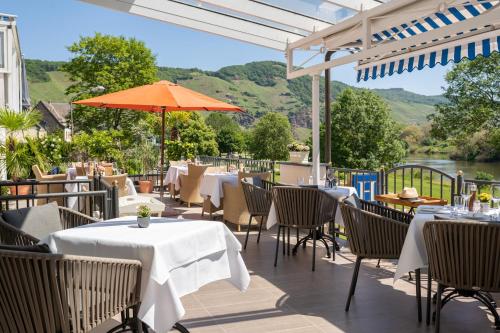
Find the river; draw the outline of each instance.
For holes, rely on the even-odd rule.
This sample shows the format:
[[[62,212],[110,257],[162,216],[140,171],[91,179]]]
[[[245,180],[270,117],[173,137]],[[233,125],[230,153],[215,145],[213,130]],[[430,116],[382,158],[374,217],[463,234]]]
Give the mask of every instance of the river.
[[[482,162],[460,161],[450,160],[447,155],[431,154],[433,155],[421,154],[412,154],[407,157],[406,162],[408,164],[417,164],[424,165],[441,170],[451,175],[456,175],[459,170],[462,170],[467,179],[474,179],[477,171],[483,171],[492,174],[495,178],[495,180],[500,180],[500,162]]]

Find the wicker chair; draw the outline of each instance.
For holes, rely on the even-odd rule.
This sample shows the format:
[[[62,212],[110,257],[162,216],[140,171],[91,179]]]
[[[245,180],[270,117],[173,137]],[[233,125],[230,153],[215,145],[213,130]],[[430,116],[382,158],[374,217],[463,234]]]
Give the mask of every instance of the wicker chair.
[[[140,303],[141,265],[140,261],[63,255],[6,250],[2,249],[0,253],[0,301],[0,332],[66,332],[89,332],[107,320],[121,313],[133,311],[133,330],[141,331],[141,323],[137,316]]]
[[[408,229],[408,224],[383,216],[348,205],[344,203],[340,203],[340,207],[345,226],[351,252],[357,256],[351,284],[348,297],[345,308],[346,313],[349,310],[351,299],[355,292],[360,267],[362,259],[399,259]],[[420,271],[417,269],[416,287],[417,301],[418,319],[420,322],[422,317],[421,308]]]
[[[313,241],[313,252],[312,271],[315,271],[316,242],[319,229],[323,227],[331,218],[331,214],[326,207],[332,202],[327,193],[314,188],[301,187],[293,186],[275,186],[272,193],[275,206],[278,225],[278,230],[276,247],[274,265],[276,267],[281,232],[283,228],[283,241],[285,245],[285,232],[286,228],[306,229],[311,232]],[[285,247],[283,247],[283,253],[285,253]]]
[[[257,243],[259,243],[263,223],[267,220],[272,201],[272,191],[264,189],[252,184],[242,181],[242,187],[247,206],[249,213],[249,219],[244,246],[245,250],[247,245],[250,230],[253,218],[260,218],[259,228],[257,240]]]
[[[452,299],[459,296],[472,297],[482,303],[490,310],[495,322],[496,329],[500,330],[500,318],[496,309],[496,305],[489,292],[500,293],[500,224],[496,223],[473,222],[467,221],[439,221],[426,222],[423,231],[429,262],[429,267],[432,277],[438,282],[437,295],[435,333],[440,331],[440,315],[442,307]],[[453,290],[442,298],[445,287]]]
[[[116,180],[118,188],[118,193],[119,197],[127,196],[129,191],[128,186],[126,183],[127,181],[128,174],[124,173],[126,174],[115,175],[105,176],[101,176],[102,181],[103,180],[111,186]]]
[[[200,189],[201,181],[206,170],[211,165],[202,165],[188,164],[188,175],[181,174],[179,175],[181,188],[180,189],[180,198],[181,202],[186,202],[189,208],[192,203],[199,204],[203,204],[203,197],[200,196]]]
[[[34,245],[38,243],[39,239],[20,230],[0,219],[0,244],[21,246],[30,245]],[[83,225],[99,222],[99,220],[75,211],[68,208],[59,206],[59,214],[63,230],[77,227]]]
[[[47,175],[42,172],[38,165],[33,165],[32,170],[34,174],[37,181],[63,181],[67,179],[67,175],[63,174]],[[59,184],[43,184],[37,185],[36,190],[37,194],[58,193],[64,193],[64,183]],[[37,199],[37,205],[39,200],[43,204],[51,202],[56,201],[58,205],[63,205],[64,201],[62,197],[53,197],[55,198],[41,199]]]

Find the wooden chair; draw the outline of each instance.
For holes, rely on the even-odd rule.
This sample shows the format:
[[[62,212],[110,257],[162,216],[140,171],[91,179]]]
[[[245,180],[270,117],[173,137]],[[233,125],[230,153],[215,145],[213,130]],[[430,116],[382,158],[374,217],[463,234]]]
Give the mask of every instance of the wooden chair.
[[[141,323],[137,316],[140,303],[141,265],[140,261],[39,253],[0,249],[0,299],[0,332],[47,332],[80,333],[89,332],[114,316],[132,309],[133,313],[133,329],[140,331]]]
[[[313,243],[313,252],[312,271],[315,271],[316,243],[320,228],[331,219],[331,213],[324,207],[331,204],[331,200],[326,193],[315,188],[291,186],[275,186],[272,191],[276,212],[278,226],[278,230],[276,247],[274,265],[276,268],[281,232],[283,228],[283,242],[285,245],[285,230],[288,228],[305,229],[311,232]],[[283,246],[283,254],[285,254],[285,246]]]
[[[440,220],[426,222],[423,231],[429,262],[429,267],[432,278],[438,282],[435,327],[435,332],[440,332],[440,320],[442,307],[455,297],[471,297],[479,301],[486,306],[493,316],[496,329],[500,330],[500,318],[497,311],[495,302],[488,292],[500,293],[500,224],[494,223],[463,221],[446,221]],[[453,290],[442,298],[445,287]],[[430,302],[428,302],[428,312],[430,307]]]
[[[110,185],[113,185],[115,181],[117,182],[119,197],[127,196],[129,191],[128,187],[126,183],[128,175],[126,172],[125,174],[106,176],[101,176],[101,179],[105,181]]]
[[[340,207],[345,226],[350,249],[352,253],[356,255],[356,262],[345,308],[346,313],[349,310],[351,299],[354,295],[361,263],[362,259],[399,259],[408,229],[408,224],[352,206],[342,202]],[[418,320],[421,321],[421,300],[420,271],[417,269],[416,288],[417,300]]]
[[[257,243],[259,243],[263,224],[264,224],[267,219],[272,202],[272,192],[263,188],[257,186],[249,183],[243,180],[241,184],[249,213],[249,219],[244,246],[244,249],[246,249],[253,217],[259,220],[259,228],[257,240]]]
[[[238,180],[237,184],[223,183],[223,189],[224,193],[223,202],[224,209],[223,216],[223,220],[236,225],[239,232],[242,225],[246,225],[250,216],[241,183],[242,179],[256,177],[262,180],[269,179],[271,175],[269,172],[263,172],[257,173],[249,172],[251,173],[238,172]]]
[[[58,181],[67,180],[67,174],[62,174],[48,175],[42,172],[38,165],[33,165],[32,170],[34,174],[37,181]],[[36,190],[37,194],[58,193],[64,193],[64,186],[63,182],[58,184],[41,184],[36,186]],[[39,200],[42,204],[55,201],[60,206],[64,205],[64,201],[62,197],[53,197],[55,198],[41,199],[37,200],[37,205]]]
[[[181,188],[180,189],[180,198],[181,202],[186,202],[189,208],[192,203],[202,204],[204,200],[200,195],[200,187],[201,181],[206,170],[211,165],[200,165],[188,164],[188,175],[182,175],[184,174],[179,175]]]
[[[102,162],[100,165],[101,169],[102,168],[104,176],[113,176],[113,163]]]

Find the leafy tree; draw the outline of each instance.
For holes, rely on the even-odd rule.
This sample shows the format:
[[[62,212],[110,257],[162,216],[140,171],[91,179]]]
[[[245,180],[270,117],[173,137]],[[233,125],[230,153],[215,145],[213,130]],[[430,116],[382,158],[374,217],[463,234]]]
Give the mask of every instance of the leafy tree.
[[[400,131],[395,122],[391,119],[388,105],[381,97],[367,90],[360,90],[344,89],[332,105],[332,138],[331,143],[333,164],[336,166],[354,168],[375,169],[383,165],[390,166],[402,160],[405,154],[404,145],[400,138]]]
[[[124,137],[123,132],[115,130],[93,130],[90,134],[86,132],[80,132],[73,137],[74,151],[78,156],[77,158],[84,161],[95,158],[102,161],[116,161],[121,168],[123,162],[122,141]]]
[[[242,131],[237,123],[230,117],[222,113],[217,113],[213,112],[207,117],[206,121],[207,125],[211,126],[214,130],[216,134],[216,139],[220,153],[229,153],[236,152],[241,153],[243,150],[245,145],[244,138]]]
[[[282,114],[274,112],[269,112],[256,123],[255,127],[251,130],[249,146],[249,150],[253,157],[257,159],[283,160],[287,160],[289,156],[287,145],[292,142],[292,134],[290,122],[287,117]]]
[[[66,90],[66,95],[73,95],[75,99],[88,98],[98,94],[91,89],[102,85],[108,93],[151,83],[156,80],[157,69],[155,65],[155,58],[150,49],[146,47],[144,43],[133,38],[117,37],[97,33],[91,37],[81,37],[79,41],[67,48],[73,55],[72,60],[61,67],[67,72],[72,83]],[[80,106],[76,106],[73,112],[75,128],[87,131],[94,129],[121,129],[127,131],[141,119],[153,116],[145,112],[117,109],[110,109],[104,110],[97,108]]]
[[[166,155],[169,160],[178,160],[182,157],[191,159],[198,155],[203,155],[214,156],[219,155],[216,139],[216,135],[213,129],[207,125],[199,114],[194,112],[176,112],[168,114],[167,124],[170,129],[170,140],[166,140]]]
[[[439,138],[469,136],[481,130],[487,130],[500,127],[500,54],[494,52],[488,57],[478,57],[473,60],[464,60],[454,66],[452,70],[447,73],[445,78],[448,86],[445,90],[444,96],[448,99],[449,103],[438,105],[435,114],[428,116],[432,123],[432,134]]]

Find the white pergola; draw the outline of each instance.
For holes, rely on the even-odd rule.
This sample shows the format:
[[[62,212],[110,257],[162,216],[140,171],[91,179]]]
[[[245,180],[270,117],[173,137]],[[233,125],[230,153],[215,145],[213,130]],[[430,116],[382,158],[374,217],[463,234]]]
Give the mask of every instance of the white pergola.
[[[500,0],[300,0],[80,0],[104,7],[230,38],[285,52],[287,62],[287,77],[291,79],[306,75],[312,75],[313,178],[315,183],[319,183],[320,154],[319,149],[320,110],[319,87],[320,77],[323,71],[346,64],[357,63],[357,80],[367,80],[420,69],[476,56],[482,54],[486,56],[495,51],[499,52],[500,26]],[[311,55],[305,63],[294,64],[297,52]],[[329,55],[319,62],[311,63],[312,58]]]

